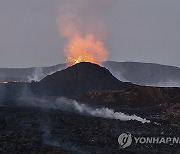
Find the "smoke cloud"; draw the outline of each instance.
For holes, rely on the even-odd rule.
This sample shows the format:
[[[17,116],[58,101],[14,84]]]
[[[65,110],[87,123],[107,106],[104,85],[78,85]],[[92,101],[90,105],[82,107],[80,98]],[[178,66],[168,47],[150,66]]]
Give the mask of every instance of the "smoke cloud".
[[[128,115],[121,112],[116,112],[112,109],[106,108],[107,107],[98,108],[94,108],[89,106],[85,104],[81,104],[76,101],[76,100],[64,98],[63,97],[57,98],[51,98],[53,99],[45,98],[40,98],[24,97],[23,99],[22,97],[19,105],[35,106],[38,107],[47,108],[58,109],[64,111],[72,112],[80,114],[89,116],[100,117],[110,119],[117,119],[123,121],[134,120],[139,121],[143,123],[149,123],[150,121],[143,118],[139,117],[135,115]]]
[[[108,34],[108,30],[104,21],[102,14],[105,14],[107,10],[111,8],[112,6],[116,4],[116,0],[92,0],[88,1],[80,0],[68,0],[70,1],[63,0],[60,5],[57,22],[58,26],[58,29],[61,37],[66,39],[66,44],[64,50],[65,55],[67,59],[67,63],[68,65],[72,65],[76,63],[84,61],[88,62],[92,62],[100,64],[104,61],[106,61],[108,56],[108,52],[104,44],[106,38]]]

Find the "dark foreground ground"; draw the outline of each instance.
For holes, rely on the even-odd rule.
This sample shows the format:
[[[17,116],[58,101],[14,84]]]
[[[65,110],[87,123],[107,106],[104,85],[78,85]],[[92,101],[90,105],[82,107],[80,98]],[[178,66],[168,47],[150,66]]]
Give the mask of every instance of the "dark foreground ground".
[[[13,102],[7,102],[10,104],[7,106],[0,106],[0,153],[71,153],[123,153],[128,154],[135,153],[139,154],[148,153],[160,153],[164,154],[173,153],[180,154],[180,145],[150,144],[140,144],[138,145],[133,142],[131,146],[124,149],[121,149],[117,141],[119,134],[126,132],[130,132],[134,136],[180,136],[180,128],[178,124],[172,126],[169,121],[165,120],[158,121],[162,125],[151,124],[153,123],[147,123],[143,124],[139,122],[135,121],[124,121],[92,117],[85,116],[73,113],[65,112],[59,110],[38,108],[32,107],[25,107],[13,105],[12,106]]]

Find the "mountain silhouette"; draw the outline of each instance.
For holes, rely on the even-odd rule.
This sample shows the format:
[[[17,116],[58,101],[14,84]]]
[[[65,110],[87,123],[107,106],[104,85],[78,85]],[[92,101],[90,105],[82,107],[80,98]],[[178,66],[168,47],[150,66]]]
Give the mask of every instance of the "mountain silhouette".
[[[129,83],[122,82],[117,79],[111,74],[109,70],[104,67],[99,66],[99,65],[87,62],[83,62],[70,67],[64,70],[60,71],[59,71],[51,75],[49,75],[40,81],[38,84],[42,94],[47,95],[53,95],[72,96],[77,96],[90,91],[103,90],[116,90],[125,88],[133,86],[133,84]]]

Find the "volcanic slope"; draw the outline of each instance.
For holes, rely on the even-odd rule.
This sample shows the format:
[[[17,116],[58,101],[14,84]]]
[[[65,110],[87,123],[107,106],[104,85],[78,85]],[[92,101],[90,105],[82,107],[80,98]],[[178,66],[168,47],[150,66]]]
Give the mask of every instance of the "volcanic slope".
[[[103,90],[117,90],[122,89],[133,86],[133,84],[124,82],[122,82],[117,79],[111,74],[109,70],[104,67],[99,66],[99,65],[87,62],[83,62],[72,66],[64,70],[55,73],[51,75],[49,75],[43,79],[38,83],[40,91],[39,92],[44,95],[60,95],[64,96],[73,97],[78,96],[90,91]]]

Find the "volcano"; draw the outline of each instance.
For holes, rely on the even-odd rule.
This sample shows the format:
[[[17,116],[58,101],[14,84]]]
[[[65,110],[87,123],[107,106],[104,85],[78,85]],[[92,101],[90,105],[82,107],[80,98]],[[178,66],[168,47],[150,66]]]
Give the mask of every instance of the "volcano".
[[[179,121],[180,115],[179,108],[180,92],[180,88],[163,88],[138,86],[128,82],[121,82],[116,78],[104,67],[95,64],[82,62],[72,66],[66,69],[47,76],[39,82],[25,83],[15,82],[4,84],[0,84],[0,135],[2,139],[0,142],[0,151],[8,151],[8,153],[19,153],[23,151],[31,151],[35,153],[43,151],[42,153],[51,150],[49,153],[53,153],[56,148],[59,153],[72,153],[73,150],[79,149],[86,153],[87,149],[91,153],[100,152],[109,150],[108,153],[117,153],[119,149],[119,145],[117,141],[118,136],[125,130],[129,132],[136,132],[136,135],[141,134],[144,136],[159,136],[163,134],[166,136],[176,136],[180,133],[179,129],[180,125]],[[105,113],[112,116],[117,115],[121,115],[122,112],[129,115],[136,115],[148,119],[152,122],[143,124],[133,120],[125,121],[120,121],[116,119],[107,119]],[[128,152],[125,148],[125,153],[136,151],[135,153],[146,153],[150,151],[149,147],[143,144],[132,144]],[[157,151],[164,154],[167,150],[172,151],[177,151],[177,146],[168,145],[168,146],[152,144],[152,151]],[[100,110],[105,117],[99,117],[91,116],[95,113],[99,113]],[[80,111],[89,111],[92,107],[92,114],[87,116]],[[73,112],[79,107],[80,114]],[[62,96],[76,99],[69,99],[55,96]],[[69,152],[69,146],[76,147]],[[35,93],[38,97],[33,96]],[[8,145],[12,145],[10,149]],[[67,107],[70,105],[69,110]],[[112,115],[112,110],[114,114]]]
[[[87,62],[82,62],[67,68],[67,69],[60,71],[46,77],[39,82],[38,85],[41,90],[41,94],[46,95],[61,95],[71,97],[78,96],[85,93],[90,91],[103,90],[117,90],[122,89],[133,86],[133,84],[129,83],[122,82],[117,79],[111,74],[109,70],[104,67],[99,66],[99,65]]]
[[[144,86],[153,86],[158,87],[156,86],[165,87],[180,87],[180,68],[172,66],[162,65],[153,63],[131,62],[120,62],[108,61],[103,64],[110,72],[111,72],[113,76],[122,81],[128,81],[132,83]],[[66,64],[59,64],[54,66],[46,67],[22,68],[0,68],[0,82],[5,82],[3,81],[12,82],[16,81],[21,82],[26,82],[34,80],[35,81],[39,81],[48,75],[58,71],[60,71],[66,68]]]

